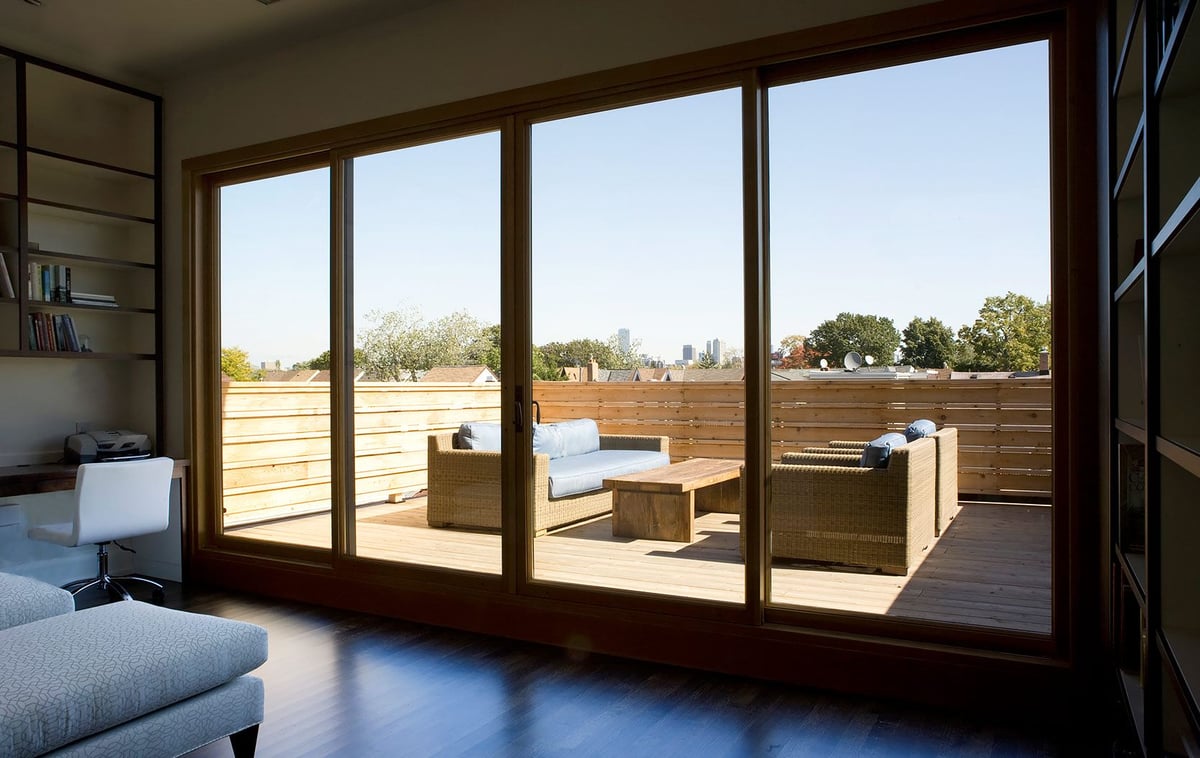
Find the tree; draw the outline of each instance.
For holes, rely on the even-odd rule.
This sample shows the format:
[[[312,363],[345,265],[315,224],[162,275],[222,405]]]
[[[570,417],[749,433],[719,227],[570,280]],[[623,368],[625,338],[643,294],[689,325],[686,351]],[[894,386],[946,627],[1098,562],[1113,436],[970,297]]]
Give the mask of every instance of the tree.
[[[331,351],[327,350],[314,358],[307,361],[298,362],[293,364],[292,370],[331,370]],[[354,366],[361,366],[365,365],[365,356],[363,352],[360,348],[355,348],[354,353]]]
[[[595,339],[584,338],[572,340],[568,342],[549,342],[540,347],[549,361],[556,367],[584,366],[594,358],[600,367],[607,369],[619,368],[620,359],[614,349],[607,343]]]
[[[785,369],[796,369],[811,368],[819,365],[819,357],[807,344],[807,337],[803,335],[789,335],[780,341],[782,357],[779,367]]]
[[[824,321],[810,333],[807,343],[814,353],[817,360],[825,358],[831,366],[840,366],[846,354],[853,351],[881,359],[885,363],[890,363],[900,343],[900,335],[891,319],[879,316],[842,312],[834,319]]]
[[[642,364],[639,354],[642,343],[640,339],[633,339],[626,350],[621,350],[619,335],[615,333],[608,338],[606,345],[611,353],[611,365],[602,365],[601,368],[620,369],[634,369]]]
[[[425,322],[416,308],[407,307],[389,312],[373,311],[367,316],[375,324],[359,337],[365,366],[373,376],[385,381],[415,381],[419,373],[438,365],[459,365],[481,362],[493,345],[492,336],[484,325],[464,311],[455,312],[430,323]]]
[[[955,340],[953,330],[934,316],[926,319],[916,317],[906,326],[902,333],[901,361],[906,364],[922,368],[941,368],[951,365],[955,357]]]
[[[1009,292],[1005,295],[988,297],[973,324],[961,328],[958,333],[960,347],[955,367],[962,370],[979,371],[1031,371],[1038,369],[1038,356],[1041,349],[1050,347],[1051,327],[1051,313],[1049,301],[1039,304],[1030,297]]]
[[[709,352],[702,351],[694,364],[696,368],[704,369],[715,368],[719,367],[717,363]]]
[[[235,381],[261,381],[263,377],[263,372],[253,367],[246,351],[237,346],[221,348],[221,373]]]

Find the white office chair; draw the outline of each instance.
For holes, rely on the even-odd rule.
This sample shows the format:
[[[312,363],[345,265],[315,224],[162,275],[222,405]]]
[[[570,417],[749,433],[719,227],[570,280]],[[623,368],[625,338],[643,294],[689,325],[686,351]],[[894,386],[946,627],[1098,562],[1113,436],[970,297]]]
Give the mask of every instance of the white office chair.
[[[92,543],[98,546],[98,573],[96,577],[77,580],[62,586],[74,595],[93,586],[118,594],[125,600],[133,599],[124,587],[109,575],[107,544],[116,540],[163,531],[168,527],[170,489],[174,460],[164,457],[148,459],[81,464],[78,469],[75,491],[75,510],[72,522],[41,526],[29,530],[29,538],[71,547]],[[143,582],[155,586],[154,599],[161,602],[163,590],[162,584],[141,577],[129,575],[118,578]]]

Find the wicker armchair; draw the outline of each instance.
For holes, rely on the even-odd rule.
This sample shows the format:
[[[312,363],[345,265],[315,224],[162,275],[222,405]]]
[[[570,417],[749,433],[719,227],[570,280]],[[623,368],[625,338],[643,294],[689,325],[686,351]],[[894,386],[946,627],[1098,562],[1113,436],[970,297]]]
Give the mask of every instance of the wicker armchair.
[[[434,527],[454,526],[494,530],[501,529],[500,451],[456,449],[455,433],[445,433],[428,437],[428,479],[427,522]],[[611,490],[598,490],[551,500],[549,492],[549,455],[534,454],[534,532],[537,537],[552,528],[611,512],[613,496]],[[600,434],[600,449],[669,451],[669,438],[664,436],[614,435]]]
[[[934,531],[935,537],[942,535],[961,509],[959,502],[958,430],[954,427],[944,427],[928,436],[936,442],[936,477],[935,522]],[[806,447],[803,454],[837,455],[840,453],[856,463],[863,448],[867,445],[867,441],[855,441],[835,440],[830,442],[828,447]],[[796,453],[784,453],[782,462],[787,463]]]
[[[892,451],[886,468],[861,468],[836,460],[836,453],[790,454],[788,463],[772,464],[768,489],[770,500],[768,518],[771,556],[875,568],[889,574],[906,575],[933,541],[935,486],[936,442],[924,438]]]

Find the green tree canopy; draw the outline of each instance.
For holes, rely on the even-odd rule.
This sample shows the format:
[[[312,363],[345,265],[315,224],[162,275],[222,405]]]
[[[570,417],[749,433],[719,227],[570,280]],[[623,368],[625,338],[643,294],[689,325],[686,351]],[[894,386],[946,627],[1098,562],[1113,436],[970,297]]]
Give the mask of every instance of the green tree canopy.
[[[1039,304],[1030,297],[1009,292],[1003,296],[987,297],[975,323],[960,328],[958,335],[960,345],[955,367],[961,370],[976,371],[1030,371],[1038,369],[1038,355],[1041,349],[1050,346],[1051,328],[1051,313],[1049,300]]]
[[[900,343],[900,335],[891,319],[879,316],[842,312],[834,319],[824,321],[810,332],[807,343],[817,361],[825,357],[831,366],[841,366],[845,355],[851,351],[856,351],[864,356],[872,355],[884,363],[890,363]]]
[[[588,338],[580,338],[565,342],[552,341],[542,345],[541,349],[548,361],[557,367],[586,366],[593,357],[601,368],[614,368],[618,360],[616,353],[609,344],[600,340]]]
[[[264,372],[253,367],[246,351],[236,346],[221,348],[221,373],[235,381],[261,381]]]
[[[373,311],[366,316],[375,324],[358,336],[366,369],[376,378],[386,381],[414,381],[419,373],[434,367],[485,363],[493,342],[489,328],[463,310],[427,323],[416,308],[406,307],[391,312]]]
[[[717,368],[718,364],[710,353],[706,351],[701,351],[698,358],[696,360],[694,366],[702,369]]]
[[[916,317],[906,326],[902,333],[901,361],[906,364],[921,368],[935,368],[939,369],[952,364],[955,358],[955,340],[953,330],[937,318],[932,317],[924,319]]]
[[[319,355],[307,361],[296,362],[292,366],[292,370],[331,370],[331,351],[327,350]],[[360,348],[355,348],[354,353],[354,365],[360,367],[365,365],[365,355]]]

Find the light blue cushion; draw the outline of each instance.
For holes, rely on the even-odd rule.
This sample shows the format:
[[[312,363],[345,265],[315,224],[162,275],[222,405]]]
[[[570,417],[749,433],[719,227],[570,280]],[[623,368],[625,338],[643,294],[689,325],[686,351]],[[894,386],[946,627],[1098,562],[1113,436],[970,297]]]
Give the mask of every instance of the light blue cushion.
[[[671,457],[665,452],[638,450],[598,450],[587,454],[566,456],[549,462],[549,489],[551,498],[559,498],[590,491],[602,489],[604,479],[669,465]]]
[[[904,434],[906,441],[911,442],[930,435],[937,431],[936,425],[933,421],[926,419],[918,419],[910,424],[905,430]]]
[[[126,722],[221,685],[261,665],[267,658],[267,635],[265,629],[249,623],[167,609],[136,601],[121,601],[33,622],[0,631],[0,755],[37,755]]]
[[[898,433],[887,433],[869,442],[864,449],[858,465],[864,468],[881,468],[886,467],[892,449],[905,445],[907,441],[904,436]]]
[[[49,617],[74,612],[74,598],[69,592],[44,582],[32,578],[0,572],[0,630]]]
[[[562,438],[562,456],[568,456],[582,455],[600,450],[598,426],[594,420],[585,418],[556,423]]]
[[[458,434],[458,449],[466,449],[496,451],[501,450],[501,424],[493,422],[468,422],[461,425]]]
[[[561,458],[563,454],[563,440],[561,431],[557,424],[535,424],[533,428],[532,446],[534,454],[546,454],[552,459]]]

